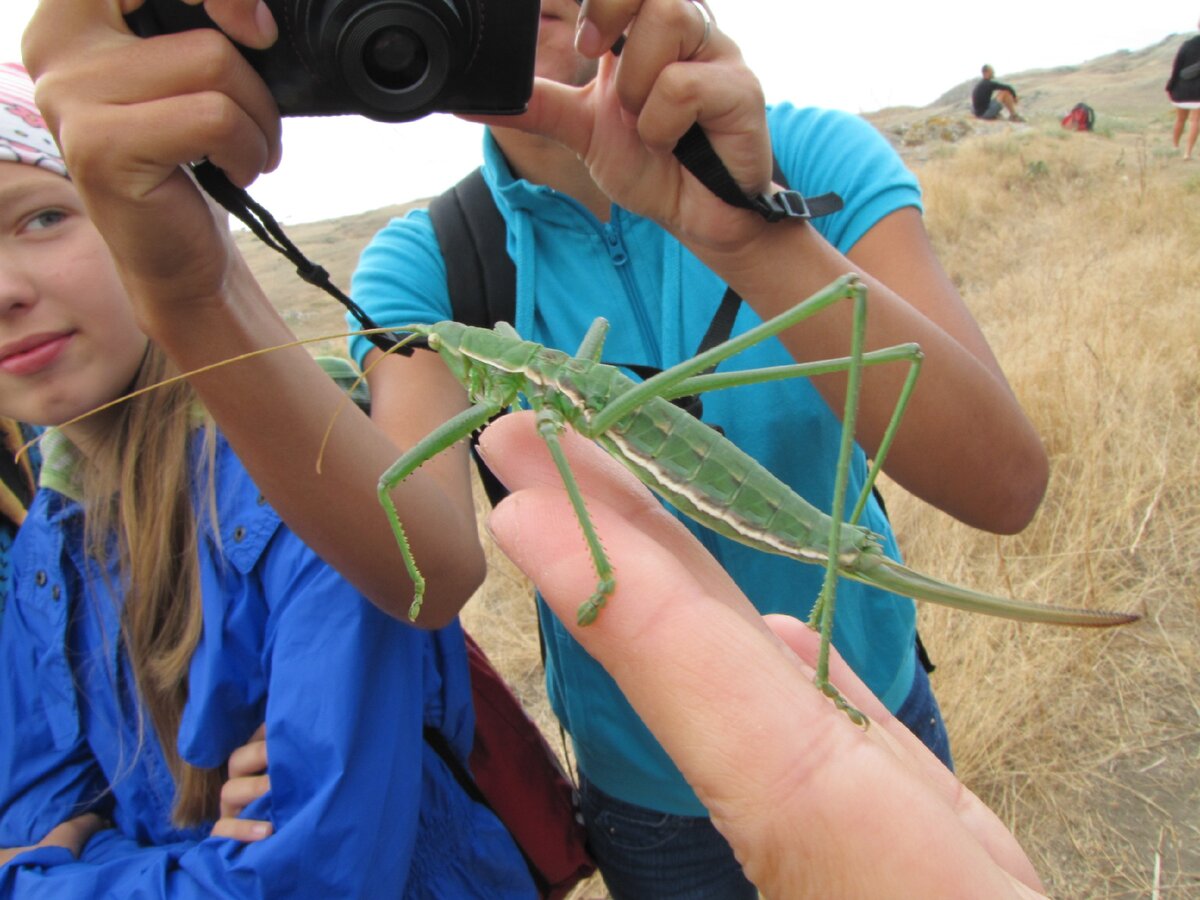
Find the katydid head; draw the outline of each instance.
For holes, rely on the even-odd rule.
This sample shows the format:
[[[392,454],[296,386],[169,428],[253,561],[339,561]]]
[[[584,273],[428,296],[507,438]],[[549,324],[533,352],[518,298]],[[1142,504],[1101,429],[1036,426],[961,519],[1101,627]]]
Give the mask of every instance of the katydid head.
[[[468,364],[461,349],[461,336],[467,326],[451,321],[446,321],[434,324],[420,324],[405,326],[402,330],[424,339],[425,347],[438,353],[452,373],[460,382],[465,383]]]

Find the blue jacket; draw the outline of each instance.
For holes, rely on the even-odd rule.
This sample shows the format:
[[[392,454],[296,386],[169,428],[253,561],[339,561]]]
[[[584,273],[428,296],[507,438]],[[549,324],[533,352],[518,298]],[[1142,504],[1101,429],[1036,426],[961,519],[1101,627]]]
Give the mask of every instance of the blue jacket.
[[[508,226],[507,247],[517,267],[516,330],[528,339],[573,352],[596,315],[610,321],[603,359],[666,368],[693,355],[721,300],[726,285],[658,225],[615,206],[604,223],[571,198],[514,176],[491,138],[485,144],[484,174]],[[706,815],[704,808],[611,679],[543,606],[541,616],[546,640],[548,693],[557,715],[573,737],[580,769],[604,792],[631,803],[677,814]],[[775,153],[790,185],[809,197],[834,190],[846,201],[844,210],[813,222],[832,245],[845,253],[884,216],[905,207],[921,208],[918,183],[883,137],[866,121],[844,113],[780,105],[767,114]],[[704,420],[720,425],[731,439],[818,508],[830,510],[841,421],[807,380],[793,379],[705,394]],[[377,321],[387,326],[452,318],[442,258],[425,211],[389,223],[364,251],[352,284],[355,300]],[[839,586],[833,641],[847,661],[889,708],[896,710],[908,695],[914,679],[915,616],[912,601],[842,579]],[[822,569],[758,551],[717,535],[685,518],[684,522],[724,566],[759,610],[806,616],[819,593]],[[722,364],[722,371],[794,363],[781,343],[773,338]],[[887,552],[899,559],[887,518],[872,498],[861,524],[885,536]],[[855,449],[848,496],[855,499],[868,471],[864,453]],[[733,331],[737,335],[761,321],[743,304]],[[361,361],[371,344],[356,337],[351,350]]]
[[[439,727],[460,755],[470,747],[474,724],[464,643],[457,624],[432,633],[410,627],[379,612],[304,545],[265,503],[229,447],[221,440],[216,461],[217,534],[204,514],[200,544],[204,628],[189,669],[189,695],[178,737],[180,755],[196,766],[217,767],[265,720],[268,736],[270,792],[246,808],[244,817],[271,820],[275,834],[249,845],[208,836],[211,825],[180,831],[168,822],[175,788],[152,730],[140,733],[128,660],[119,646],[115,571],[104,572],[81,551],[82,514],[78,504],[47,488],[40,491],[13,547],[14,589],[0,635],[0,847],[30,846],[67,818],[92,809],[113,822],[86,845],[78,861],[61,848],[28,850],[0,869],[0,895],[7,897],[285,897],[528,898],[535,895],[527,869],[509,835],[489,811],[471,802],[423,736],[423,725]]]
[[[28,502],[27,493],[32,494],[40,465],[40,449],[36,443],[30,445],[21,462],[16,461],[16,452],[41,431],[0,416],[0,453],[4,458],[3,475],[0,479],[0,623],[2,623],[10,579],[9,566],[9,554],[19,523],[23,520]]]

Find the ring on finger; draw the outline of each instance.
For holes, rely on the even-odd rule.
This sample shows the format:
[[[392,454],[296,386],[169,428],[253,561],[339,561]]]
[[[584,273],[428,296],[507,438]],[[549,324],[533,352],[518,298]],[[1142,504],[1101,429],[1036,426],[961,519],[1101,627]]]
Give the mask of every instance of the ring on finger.
[[[713,23],[713,17],[709,8],[705,0],[689,0],[701,14],[703,21],[704,30],[700,42],[697,46],[683,61],[690,61],[695,59],[708,45],[711,38]]]

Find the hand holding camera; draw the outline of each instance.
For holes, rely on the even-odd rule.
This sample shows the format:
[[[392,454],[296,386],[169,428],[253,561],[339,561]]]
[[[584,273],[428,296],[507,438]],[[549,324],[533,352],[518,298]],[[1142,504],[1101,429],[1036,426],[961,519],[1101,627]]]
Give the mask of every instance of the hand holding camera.
[[[266,49],[238,48],[270,88],[283,116],[358,114],[382,121],[403,122],[434,112],[510,114],[523,111],[531,93],[540,0],[266,0],[278,30],[278,39]],[[143,37],[217,26],[201,7],[187,5],[181,0],[149,0],[125,18],[132,30]]]
[[[565,145],[585,164],[588,175],[610,202],[658,222],[695,249],[735,250],[757,239],[767,222],[730,202],[729,192],[719,191],[690,166],[684,172],[677,151],[694,136],[706,137],[715,153],[707,172],[723,164],[732,191],[743,201],[767,190],[771,182],[772,159],[762,87],[743,60],[736,44],[694,0],[586,0],[574,42],[579,54],[599,61],[595,77],[586,83],[539,79],[527,113],[510,119],[471,117],[497,129],[515,129]],[[544,0],[543,7],[561,15],[570,2]],[[609,50],[621,46],[619,57]]]
[[[232,283],[253,281],[236,253],[225,217],[216,214],[183,167],[206,157],[238,184],[246,185],[278,166],[282,154],[280,117],[271,92],[224,35],[207,28],[149,41],[131,34],[121,14],[129,7],[127,0],[43,0],[24,35],[23,58],[37,84],[36,99],[63,152],[76,187],[88,205],[89,217],[104,237],[134,302],[153,299],[138,310],[147,331],[172,320],[172,311],[191,305],[198,309],[220,302]],[[254,20],[255,0],[210,0],[209,7],[224,19],[238,19],[245,31]]]

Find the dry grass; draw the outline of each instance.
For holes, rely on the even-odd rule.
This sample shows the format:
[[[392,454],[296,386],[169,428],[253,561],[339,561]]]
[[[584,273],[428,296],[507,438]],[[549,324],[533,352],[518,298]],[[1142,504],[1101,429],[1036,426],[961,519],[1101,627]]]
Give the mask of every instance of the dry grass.
[[[1098,634],[1016,626],[924,608],[921,628],[941,669],[935,676],[963,779],[1015,828],[1057,897],[1195,896],[1200,889],[1200,636],[1196,617],[1200,578],[1200,176],[1145,140],[1031,132],[976,139],[919,170],[929,204],[928,222],[940,255],[985,329],[1017,393],[1042,434],[1052,458],[1052,487],[1035,522],[1018,537],[1000,540],[972,532],[903,496],[891,503],[902,543],[915,567],[983,588],[1038,600],[1142,612],[1143,623]]]

